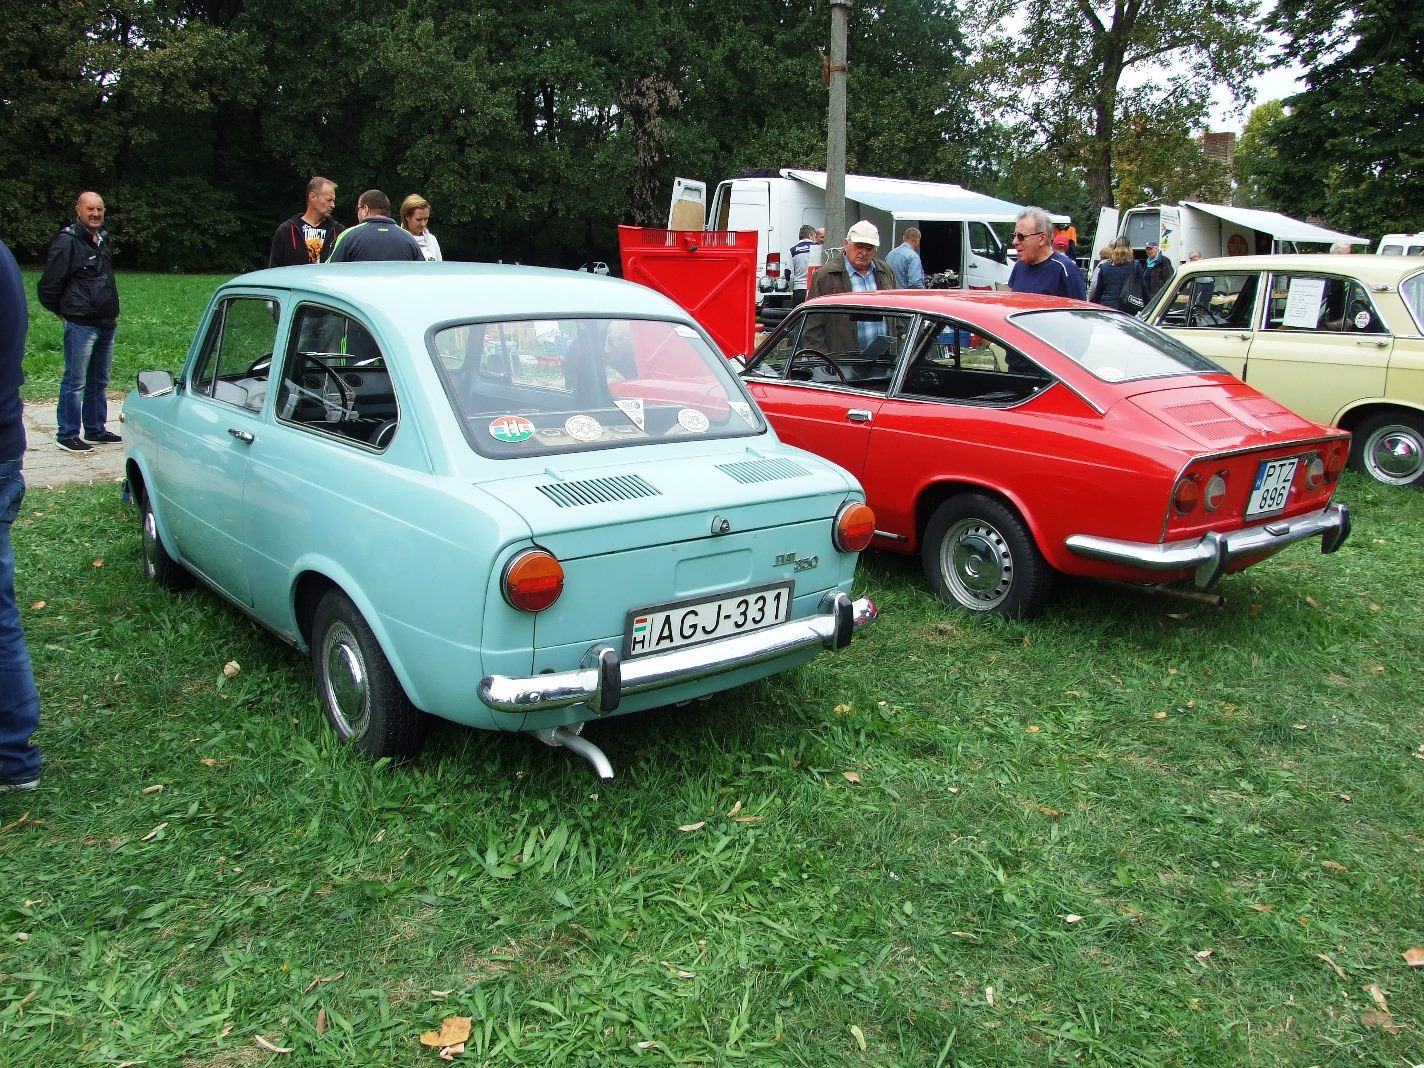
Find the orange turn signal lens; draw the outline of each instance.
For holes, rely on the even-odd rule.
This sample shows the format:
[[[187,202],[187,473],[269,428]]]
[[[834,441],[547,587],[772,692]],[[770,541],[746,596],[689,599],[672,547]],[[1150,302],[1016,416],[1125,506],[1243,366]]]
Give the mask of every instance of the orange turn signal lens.
[[[1174,488],[1172,495],[1172,507],[1177,516],[1184,517],[1194,510],[1200,500],[1202,491],[1200,481],[1195,474],[1189,474],[1180,479]]]
[[[519,610],[533,613],[545,610],[557,601],[564,587],[564,574],[561,564],[553,555],[542,549],[530,549],[518,554],[505,568],[503,578],[503,592],[508,603]]]
[[[839,511],[836,518],[834,537],[834,542],[838,550],[849,553],[858,553],[868,546],[874,535],[875,521],[873,510],[861,502],[847,502]]]

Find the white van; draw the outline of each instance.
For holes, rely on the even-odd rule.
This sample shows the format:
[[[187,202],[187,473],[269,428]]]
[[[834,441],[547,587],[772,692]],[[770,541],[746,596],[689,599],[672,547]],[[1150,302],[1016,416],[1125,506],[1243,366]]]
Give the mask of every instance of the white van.
[[[1300,245],[1330,245],[1340,242],[1367,246],[1366,239],[1330,230],[1273,211],[1191,202],[1176,204],[1139,205],[1120,213],[1110,207],[1101,210],[1093,254],[1117,236],[1125,235],[1135,251],[1142,251],[1148,241],[1155,241],[1174,266],[1187,262],[1192,251],[1200,251],[1202,258],[1313,251]]]
[[[855,175],[845,175],[846,227],[863,218],[877,226],[882,241],[877,255],[882,258],[899,243],[906,228],[916,225],[922,233],[921,258],[926,276],[950,270],[958,287],[988,289],[1007,281],[1012,264],[1008,247],[992,224],[1012,226],[1022,206],[948,184]],[[668,228],[674,230],[755,230],[758,235],[758,258],[764,268],[757,298],[759,308],[789,307],[791,296],[786,279],[792,248],[803,225],[824,227],[826,172],[784,168],[746,173],[718,184],[708,211],[706,182],[682,178],[675,179]],[[1053,222],[1067,222],[1067,216],[1051,215]]]
[[[1376,254],[1385,255],[1424,256],[1424,231],[1413,234],[1387,234],[1380,240]]]

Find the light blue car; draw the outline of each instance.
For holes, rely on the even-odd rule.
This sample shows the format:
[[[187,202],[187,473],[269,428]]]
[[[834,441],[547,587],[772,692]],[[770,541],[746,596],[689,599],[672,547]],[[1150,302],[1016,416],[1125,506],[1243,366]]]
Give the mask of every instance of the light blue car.
[[[311,657],[321,704],[340,737],[373,756],[407,756],[419,751],[430,715],[481,728],[529,732],[582,754],[603,778],[613,775],[606,755],[578,734],[584,721],[706,696],[807,662],[821,650],[842,648],[877,612],[870,600],[850,598],[854,566],[875,525],[859,485],[842,468],[782,443],[702,329],[677,306],[645,287],[582,273],[487,265],[354,263],[266,270],[235,278],[214,295],[181,372],[144,371],[124,408],[127,486],[142,517],[143,568],[157,584],[176,589],[197,578]]]

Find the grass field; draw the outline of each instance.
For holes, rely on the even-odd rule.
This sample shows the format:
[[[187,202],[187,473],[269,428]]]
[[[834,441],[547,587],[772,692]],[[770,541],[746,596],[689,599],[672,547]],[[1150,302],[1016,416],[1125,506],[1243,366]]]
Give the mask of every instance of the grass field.
[[[1423,495],[1379,489],[1351,475],[1342,492],[1358,514],[1354,540],[1332,558],[1294,550],[1226,583],[1224,610],[1072,584],[1035,624],[969,620],[927,597],[914,562],[870,554],[860,582],[884,614],[845,654],[714,701],[590,726],[620,775],[600,784],[580,759],[521,737],[442,727],[414,767],[372,766],[336,746],[316,710],[307,662],[206,593],[165,595],[140,581],[135,520],[110,486],[33,493],[15,530],[22,603],[44,701],[45,782],[33,795],[0,795],[0,1064],[411,1065],[437,1061],[418,1037],[451,1015],[475,1019],[465,1060],[477,1064],[1277,1065],[1409,1065],[1424,1060],[1424,977],[1401,954],[1424,943],[1424,719],[1418,700]]]
[[[419,1037],[451,1016],[474,1020],[462,1063],[478,1065],[853,1065],[1412,1066],[1424,1063],[1424,974],[1403,956],[1424,943],[1424,649],[1424,494],[1391,490],[1349,474],[1340,493],[1357,520],[1351,542],[1329,558],[1300,546],[1224,583],[1225,608],[1063,582],[1049,611],[1031,624],[967,618],[926,594],[917,561],[867,554],[857,584],[883,611],[844,653],[708,702],[594,723],[585,733],[608,752],[619,777],[601,784],[581,759],[528,738],[440,726],[414,765],[371,764],[338,747],[320,717],[307,661],[206,592],[166,595],[141,580],[136,519],[111,485],[31,492],[14,527],[20,600],[42,695],[46,776],[37,792],[0,795],[0,1066],[403,1066],[441,1063]],[[143,366],[177,367],[215,279],[121,277],[123,375]],[[32,333],[29,396],[54,395],[59,330],[39,321]]]

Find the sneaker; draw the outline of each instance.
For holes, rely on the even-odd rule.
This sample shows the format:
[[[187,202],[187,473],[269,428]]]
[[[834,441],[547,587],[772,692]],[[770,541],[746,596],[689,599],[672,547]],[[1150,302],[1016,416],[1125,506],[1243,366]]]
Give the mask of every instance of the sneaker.
[[[59,438],[56,441],[57,447],[64,451],[76,453],[84,453],[92,451],[92,446],[76,436],[75,437]]]
[[[32,778],[23,780],[0,780],[0,793],[15,791],[28,791],[37,788],[40,776],[36,775]]]
[[[114,444],[118,444],[122,443],[122,437],[105,429],[97,433],[93,434],[87,434],[86,439],[91,445]]]

